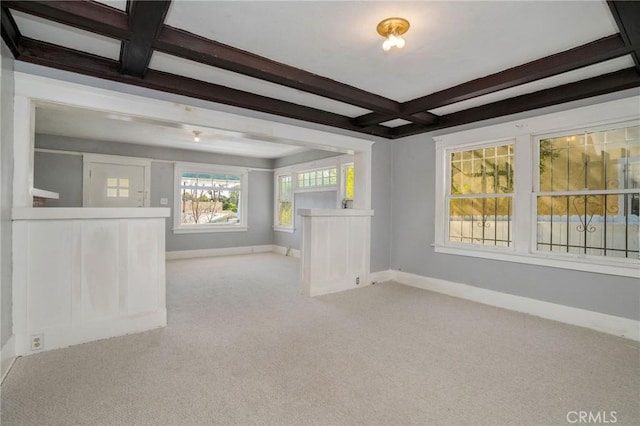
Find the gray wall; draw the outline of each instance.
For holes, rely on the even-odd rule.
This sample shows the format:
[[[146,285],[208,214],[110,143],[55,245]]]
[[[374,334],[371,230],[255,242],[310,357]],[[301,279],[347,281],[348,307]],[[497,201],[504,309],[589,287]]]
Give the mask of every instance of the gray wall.
[[[640,319],[640,286],[637,280],[630,278],[562,269],[444,254],[436,254],[431,246],[434,241],[434,211],[436,203],[444,203],[435,199],[435,145],[431,134],[426,134],[393,141],[392,169],[394,186],[391,195],[392,213],[391,256],[390,269],[467,284],[483,288],[637,320]]]
[[[3,41],[1,45],[0,106],[1,128],[0,151],[0,173],[1,177],[0,194],[0,324],[0,347],[5,344],[12,334],[12,236],[11,209],[13,202],[13,119],[14,79],[13,75],[14,59]]]
[[[274,235],[273,244],[287,248],[299,250],[301,241],[301,217],[296,213],[300,209],[309,209],[313,208],[322,209],[329,209],[336,208],[337,196],[337,191],[333,190],[328,191],[308,192],[298,193],[294,194],[294,206],[295,210],[294,217],[294,232],[286,232],[274,231]]]
[[[381,271],[390,269],[390,245],[392,225],[392,203],[391,196],[393,183],[392,162],[393,145],[395,141],[381,141],[375,143],[372,148],[372,208],[374,212],[371,225],[371,254],[370,259],[372,272]]]
[[[46,199],[46,207],[82,207],[83,159],[81,155],[73,154],[65,154],[45,152],[35,152],[34,159],[34,187],[59,193],[59,199]]]
[[[166,251],[172,251],[219,248],[271,244],[273,240],[273,172],[253,170],[249,172],[248,184],[249,190],[248,230],[236,232],[219,232],[184,234],[173,234],[173,214],[166,222]],[[38,134],[36,138],[36,147],[50,149],[137,157],[171,161],[183,161],[237,166],[258,167],[269,166],[271,160],[201,153],[183,150],[151,147],[129,144],[93,141]],[[47,206],[81,207],[82,203],[82,156],[75,154],[36,152],[34,164],[34,180],[37,187],[61,193],[58,202],[47,200]],[[173,210],[174,190],[174,164],[163,161],[152,161],[151,170],[150,198],[152,207],[166,207],[160,205],[160,198],[168,198],[168,206]]]
[[[322,159],[336,156],[344,154],[340,152],[323,151],[319,150],[313,150],[311,151],[307,151],[275,159],[273,164],[273,168],[279,168],[303,163]]]

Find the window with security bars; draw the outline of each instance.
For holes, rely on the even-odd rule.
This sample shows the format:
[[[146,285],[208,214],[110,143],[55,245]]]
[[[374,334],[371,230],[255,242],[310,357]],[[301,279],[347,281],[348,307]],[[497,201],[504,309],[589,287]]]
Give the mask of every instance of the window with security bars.
[[[539,176],[535,197],[537,204],[536,249],[543,252],[558,252],[608,257],[639,258],[640,144],[640,125],[618,125],[587,132],[547,136],[538,139],[538,164]]]
[[[462,151],[449,152],[449,181],[447,198],[448,206],[448,240],[452,242],[487,246],[510,247],[512,243],[512,209],[514,190],[514,143],[503,143],[499,145],[485,146]]]
[[[288,175],[282,175],[277,177],[277,202],[276,225],[282,227],[293,227],[293,199],[292,176],[291,174]]]
[[[297,174],[297,187],[301,189],[337,185],[338,180],[336,167],[334,167],[325,169],[301,172]]]

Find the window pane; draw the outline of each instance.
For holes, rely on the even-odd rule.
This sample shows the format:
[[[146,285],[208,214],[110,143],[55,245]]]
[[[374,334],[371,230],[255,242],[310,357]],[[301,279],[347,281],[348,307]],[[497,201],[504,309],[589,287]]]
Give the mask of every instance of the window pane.
[[[638,136],[638,126],[545,139],[541,140],[539,148],[540,156],[539,168],[540,172],[540,190],[546,192],[632,188],[638,187],[640,163],[640,140]]]
[[[219,174],[196,172],[186,172],[181,175],[180,183],[182,196],[181,217],[181,224],[219,224],[238,223],[240,203],[241,175]]]
[[[107,186],[110,187],[117,187],[118,185],[118,179],[116,178],[107,178]]]
[[[279,225],[286,226],[291,226],[293,221],[292,220],[293,217],[292,212],[292,202],[280,202],[279,204],[278,215]]]
[[[112,197],[117,197],[117,188],[107,188],[107,197],[114,198]]]
[[[489,198],[454,198],[449,201],[449,241],[493,246],[510,247],[512,239],[512,197],[493,197]]]
[[[640,229],[638,211],[640,194],[591,194],[588,195],[538,197],[537,234],[537,250],[616,257],[638,258]]]
[[[119,197],[124,198],[130,197],[129,196],[129,190],[127,189],[119,189]]]
[[[346,168],[345,179],[345,198],[349,200],[353,200],[354,196],[355,181],[354,168],[353,166],[349,166]]]
[[[514,180],[513,164],[514,148],[513,144],[505,145],[459,152],[451,154],[450,165],[451,180],[450,189],[450,194],[475,194],[514,193]]]

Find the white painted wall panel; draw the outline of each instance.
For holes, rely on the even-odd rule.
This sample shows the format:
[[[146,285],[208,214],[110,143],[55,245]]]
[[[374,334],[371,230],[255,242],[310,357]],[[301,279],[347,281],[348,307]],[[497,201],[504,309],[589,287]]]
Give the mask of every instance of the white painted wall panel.
[[[71,287],[73,262],[72,255],[72,239],[67,237],[73,234],[73,223],[56,221],[50,223],[36,222],[30,225],[28,231],[28,244],[30,248],[30,263],[34,266],[27,271],[29,281],[41,283],[38,287],[29,286],[27,296],[29,301],[28,320],[28,327],[33,330],[41,330],[51,327],[56,327],[71,322]],[[56,250],[52,250],[48,241],[57,241]]]
[[[120,217],[106,218],[58,219],[34,218],[20,219],[20,213],[16,212],[13,225],[15,262],[13,288],[16,295],[14,303],[16,355],[27,355],[31,353],[31,337],[36,334],[43,334],[45,350],[166,326],[164,217]],[[80,209],[85,216],[88,209]]]
[[[81,225],[82,251],[81,265],[82,269],[82,321],[88,321],[97,320],[118,315],[119,309],[118,285],[119,281],[120,253],[118,242],[119,234],[118,221],[110,220],[94,220],[90,221],[82,221]]]
[[[299,213],[302,218],[301,283],[302,293],[308,296],[316,296],[369,284],[370,254],[370,242],[371,210],[307,209],[300,209]]]

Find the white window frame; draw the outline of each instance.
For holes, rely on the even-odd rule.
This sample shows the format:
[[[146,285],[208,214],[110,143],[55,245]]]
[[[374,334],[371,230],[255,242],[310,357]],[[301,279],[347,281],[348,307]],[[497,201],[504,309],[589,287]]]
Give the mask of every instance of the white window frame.
[[[276,231],[293,233],[294,231],[294,227],[295,217],[292,217],[291,225],[282,225],[278,223],[279,217],[279,211],[280,191],[279,178],[286,176],[290,176],[292,180],[291,197],[292,208],[292,212],[295,212],[294,200],[295,178],[296,178],[295,173],[290,172],[288,173],[274,173],[274,223],[273,228]]]
[[[240,232],[248,230],[248,179],[249,169],[241,167],[227,166],[198,163],[190,163],[176,162],[174,166],[174,207],[173,211],[174,221],[173,234],[196,233],[221,232]],[[234,224],[181,224],[181,177],[184,172],[194,172],[216,174],[231,174],[240,175],[241,179],[240,200],[240,211],[239,222]]]
[[[640,278],[640,260],[570,254],[536,251],[536,198],[535,185],[539,173],[537,165],[538,156],[536,142],[540,137],[567,132],[577,133],[616,123],[640,123],[639,96],[627,98],[537,117],[459,132],[436,137],[435,175],[435,225],[434,250],[439,253],[459,255],[599,273]],[[448,242],[448,207],[445,202],[450,178],[449,167],[449,152],[497,143],[515,139],[514,171],[515,187],[513,198],[513,247],[496,247],[459,243]]]
[[[510,245],[507,247],[476,244],[471,244],[460,242],[455,242],[449,241],[449,232],[450,228],[449,224],[451,195],[450,191],[451,185],[450,179],[451,175],[450,170],[450,159],[453,152],[465,151],[513,144],[515,152],[516,141],[512,139],[496,141],[488,143],[482,143],[462,145],[445,149],[445,153],[447,164],[445,165],[446,169],[446,187],[444,195],[444,214],[447,219],[444,225],[443,230],[445,234],[444,239],[449,246],[465,249],[471,246],[499,252],[513,252],[515,244],[514,238],[512,236]],[[517,186],[515,186],[513,193],[488,193],[468,194],[469,197],[479,198],[502,197],[511,198],[514,211],[517,197]],[[516,229],[516,221],[515,214],[512,212],[512,229]],[[517,185],[518,180],[517,176],[518,174],[514,166],[514,185]]]
[[[357,157],[351,154],[346,154],[337,156],[278,168],[274,170],[274,216],[273,227],[274,231],[285,232],[295,232],[295,217],[296,213],[295,198],[295,194],[300,193],[331,191],[336,191],[335,209],[342,208],[342,182],[343,180],[342,165],[351,164],[357,165]],[[278,182],[277,177],[288,174],[292,175],[292,198],[294,217],[292,228],[279,226],[277,222]],[[302,188],[298,187],[298,174],[310,171],[323,170],[336,167],[337,173],[337,183],[333,185],[326,185]],[[366,190],[359,195],[356,184],[356,197],[366,198]],[[362,204],[366,205],[366,202]]]

